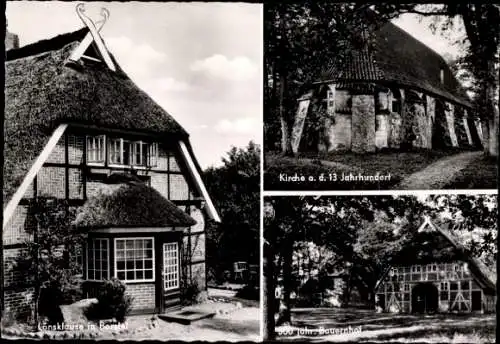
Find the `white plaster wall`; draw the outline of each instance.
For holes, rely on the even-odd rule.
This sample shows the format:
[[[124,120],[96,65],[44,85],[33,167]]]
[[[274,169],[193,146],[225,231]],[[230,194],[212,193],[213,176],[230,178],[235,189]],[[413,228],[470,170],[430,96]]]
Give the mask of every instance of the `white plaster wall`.
[[[375,144],[378,150],[379,149],[388,147],[389,125],[388,115],[384,114],[382,115],[378,114],[380,115],[376,115],[376,120],[379,124],[379,127],[377,131],[376,129],[375,136]]]
[[[454,105],[449,103],[447,103],[447,105],[449,109],[445,110],[445,114],[449,133],[452,144],[454,147],[458,147],[458,142],[457,137],[455,132],[454,123],[455,119],[454,112]]]
[[[292,134],[291,143],[293,152],[297,152],[304,127],[305,122],[310,101],[308,98],[304,100],[300,100],[297,112],[294,123]]]
[[[330,144],[329,151],[340,150],[351,150],[351,114],[336,114],[334,117],[334,123],[330,122],[330,124],[327,128],[327,134]]]

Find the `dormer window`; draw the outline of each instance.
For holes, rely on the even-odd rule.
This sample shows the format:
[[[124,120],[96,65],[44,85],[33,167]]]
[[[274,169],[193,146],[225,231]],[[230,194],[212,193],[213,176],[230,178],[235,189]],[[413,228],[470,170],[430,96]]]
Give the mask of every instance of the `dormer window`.
[[[105,157],[105,135],[99,135],[97,136],[87,136],[87,163],[104,163]]]
[[[156,167],[158,162],[158,143],[152,143],[148,145],[147,160],[147,165],[150,167]]]
[[[97,135],[95,136],[87,136],[87,162],[90,164],[98,164],[105,165],[106,155],[106,146],[107,148],[107,164],[110,165],[148,167],[156,167],[158,160],[158,143],[153,143],[140,140],[129,140],[117,137],[107,137],[104,135]]]

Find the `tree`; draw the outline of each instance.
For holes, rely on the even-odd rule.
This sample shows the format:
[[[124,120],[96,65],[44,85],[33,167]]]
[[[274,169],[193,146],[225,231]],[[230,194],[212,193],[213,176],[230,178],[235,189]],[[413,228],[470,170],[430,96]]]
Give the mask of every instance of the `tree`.
[[[14,259],[13,271],[18,277],[12,285],[20,289],[31,288],[35,289],[34,298],[34,315],[36,320],[38,314],[47,316],[50,322],[60,321],[59,305],[75,301],[80,294],[80,288],[75,277],[81,274],[81,265],[76,258],[81,254],[79,250],[84,240],[85,235],[74,228],[71,224],[75,217],[75,213],[65,201],[43,197],[39,197],[31,201],[27,218],[26,232],[33,238],[25,242],[26,248]]]
[[[219,167],[210,167],[204,173],[204,177],[208,191],[213,198],[214,204],[221,216],[221,224],[210,223],[207,229],[207,255],[208,265],[215,268],[214,273],[220,280],[224,279],[224,270],[230,269],[232,262],[240,260],[249,261],[257,264],[259,260],[260,194],[260,147],[251,141],[246,148],[232,147],[226,157],[222,158],[223,165]]]
[[[387,269],[408,247],[423,248],[422,243],[414,244],[424,214],[433,218],[447,216],[452,223],[451,229],[455,235],[463,240],[463,229],[480,235],[467,242],[466,248],[473,257],[482,257],[490,268],[495,266],[496,257],[497,207],[496,196],[483,195],[479,196],[463,195],[441,195],[430,197],[425,200],[410,196],[369,196],[305,197],[270,197],[265,199],[264,225],[265,255],[265,285],[264,294],[266,298],[266,339],[272,339],[274,324],[274,291],[268,288],[276,285],[276,276],[283,276],[283,303],[278,316],[278,324],[289,323],[291,313],[289,296],[292,272],[287,269],[287,255],[296,242],[311,241],[332,251],[336,257],[336,264],[346,266],[345,277],[346,286],[344,307],[348,305],[352,289],[355,287],[367,294],[373,296],[374,287]]]
[[[340,63],[349,56],[349,48],[351,44],[358,44],[362,41],[369,41],[369,33],[374,30],[365,30],[367,22],[371,25],[377,25],[361,15],[368,8],[367,4],[346,3],[310,2],[300,4],[284,4],[276,2],[266,5],[264,17],[266,50],[265,63],[265,72],[268,78],[264,88],[266,123],[280,122],[281,148],[284,154],[293,154],[291,144],[294,114],[296,106],[296,100],[313,82],[318,80],[325,67],[325,61],[329,62]],[[265,130],[272,130],[267,126]]]

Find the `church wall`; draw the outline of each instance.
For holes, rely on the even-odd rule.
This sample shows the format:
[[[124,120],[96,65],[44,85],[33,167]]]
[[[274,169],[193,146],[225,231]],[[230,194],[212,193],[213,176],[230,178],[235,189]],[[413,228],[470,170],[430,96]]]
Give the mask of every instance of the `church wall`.
[[[452,146],[454,147],[458,147],[458,141],[457,136],[455,130],[455,109],[454,105],[450,103],[446,103],[445,114],[445,115],[447,126],[448,131]]]
[[[352,151],[357,153],[374,152],[376,147],[375,144],[375,100],[373,95],[352,95]]]

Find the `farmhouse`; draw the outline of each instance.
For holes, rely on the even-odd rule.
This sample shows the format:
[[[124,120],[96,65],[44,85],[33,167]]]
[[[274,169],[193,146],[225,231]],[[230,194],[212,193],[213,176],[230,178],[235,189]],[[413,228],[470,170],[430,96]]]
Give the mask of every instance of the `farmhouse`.
[[[426,218],[411,244],[404,248],[375,287],[376,307],[386,312],[422,313],[445,312],[494,312],[496,303],[496,275],[492,272],[479,260],[468,255],[459,241],[449,229],[449,223],[436,223]]]
[[[443,57],[392,23],[377,23],[374,29],[361,30],[359,42],[350,44],[344,62],[325,61],[324,71],[313,84],[305,87],[303,96],[298,99],[298,107],[292,131],[292,149],[296,152],[300,150],[371,152],[387,149],[406,149],[413,148],[436,149],[448,147],[482,148],[483,130],[481,122],[473,117],[472,108],[469,98]],[[377,20],[376,13],[369,11],[366,16],[367,27]],[[374,30],[372,44],[367,44],[365,32]]]
[[[33,290],[21,290],[9,287],[19,276],[12,272],[12,262],[28,240],[33,240],[25,229],[34,223],[29,217],[31,200],[45,198],[64,200],[78,212],[73,225],[87,232],[87,241],[81,258],[85,295],[92,298],[103,280],[115,277],[127,283],[127,291],[133,298],[133,312],[161,312],[180,304],[183,289],[194,285],[200,290],[206,290],[205,243],[205,223],[210,220],[221,221],[201,179],[201,170],[193,153],[187,132],[164,110],[130,80],[107,49],[97,30],[91,26],[22,47],[17,46],[17,40],[8,35],[6,58],[5,103],[4,197],[3,222],[5,309],[14,312],[21,311],[29,306]]]

